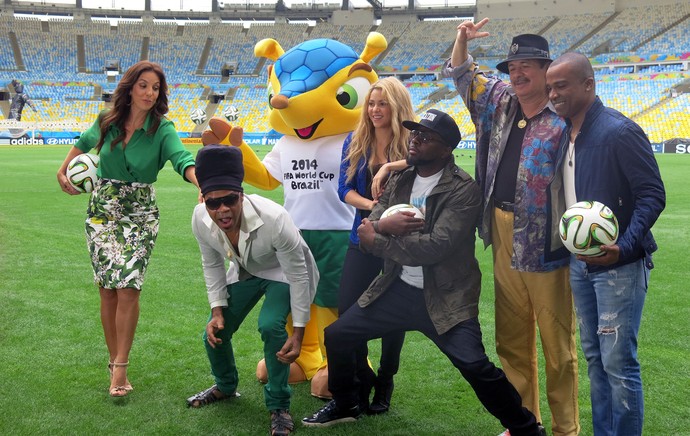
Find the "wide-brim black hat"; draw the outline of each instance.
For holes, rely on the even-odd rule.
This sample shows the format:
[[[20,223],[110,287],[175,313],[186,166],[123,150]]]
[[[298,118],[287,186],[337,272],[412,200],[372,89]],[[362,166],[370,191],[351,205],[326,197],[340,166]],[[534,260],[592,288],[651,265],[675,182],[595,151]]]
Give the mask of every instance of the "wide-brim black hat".
[[[541,36],[533,34],[523,34],[514,37],[511,44],[507,58],[503,61],[497,64],[497,69],[503,73],[508,74],[508,63],[515,60],[534,59],[541,59],[551,61],[549,50],[549,46],[547,40]]]

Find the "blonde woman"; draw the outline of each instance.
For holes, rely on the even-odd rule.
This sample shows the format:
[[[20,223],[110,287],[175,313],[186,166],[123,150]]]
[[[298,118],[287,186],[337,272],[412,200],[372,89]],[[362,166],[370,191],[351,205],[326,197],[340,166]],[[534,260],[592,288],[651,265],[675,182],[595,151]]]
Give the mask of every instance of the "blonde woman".
[[[372,178],[384,163],[404,159],[407,154],[409,131],[402,127],[402,121],[416,119],[412,106],[410,95],[405,86],[397,78],[389,77],[377,81],[370,89],[365,100],[367,107],[362,113],[357,127],[346,139],[343,146],[343,159],[341,164],[338,193],[340,200],[357,208],[342,273],[338,301],[339,314],[343,313],[356,302],[372,281],[382,270],[384,260],[360,250],[357,230],[363,218],[368,216],[376,201],[371,192]],[[360,394],[360,407],[371,414],[383,413],[389,410],[393,387],[393,376],[398,372],[400,353],[404,340],[404,332],[382,337],[382,349],[378,376],[368,364],[366,343],[357,352],[358,377],[361,383]],[[368,398],[373,386],[375,392],[371,405]]]

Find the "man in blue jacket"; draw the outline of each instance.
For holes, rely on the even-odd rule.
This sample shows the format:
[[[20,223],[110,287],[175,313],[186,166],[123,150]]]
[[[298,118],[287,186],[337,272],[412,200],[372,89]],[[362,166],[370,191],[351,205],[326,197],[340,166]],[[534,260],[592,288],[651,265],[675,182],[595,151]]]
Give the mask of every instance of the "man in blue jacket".
[[[604,254],[596,257],[571,256],[570,277],[584,354],[587,359],[591,390],[593,428],[595,435],[641,435],[643,425],[643,396],[639,363],[637,357],[637,339],[650,271],[653,266],[651,258],[657,247],[650,230],[665,206],[665,190],[648,138],[638,125],[617,111],[604,106],[596,95],[593,69],[588,59],[580,53],[566,53],[552,63],[546,75],[550,99],[557,113],[566,118],[567,126],[561,141],[557,173],[551,184],[551,194],[558,213],[578,201],[598,201],[608,206],[618,218],[620,237],[615,244],[601,247]]]

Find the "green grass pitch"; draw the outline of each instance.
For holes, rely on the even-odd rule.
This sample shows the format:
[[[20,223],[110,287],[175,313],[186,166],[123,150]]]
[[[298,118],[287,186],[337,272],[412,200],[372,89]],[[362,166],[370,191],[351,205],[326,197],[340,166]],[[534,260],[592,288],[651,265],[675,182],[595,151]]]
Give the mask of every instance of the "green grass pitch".
[[[250,435],[267,434],[270,419],[263,403],[262,386],[255,380],[254,371],[263,349],[256,328],[256,309],[235,336],[234,345],[241,379],[239,399],[196,410],[186,408],[185,398],[213,384],[201,337],[209,313],[197,244],[190,230],[191,212],[196,203],[196,191],[167,166],[155,184],[161,213],[161,230],[141,297],[141,316],[130,359],[129,377],[135,389],[127,398],[115,400],[108,396],[107,354],[99,319],[99,297],[92,280],[83,226],[88,195],[68,196],[60,191],[55,174],[68,149],[64,146],[0,146],[0,386],[0,434],[13,435],[45,434],[144,434],[175,435],[204,434]],[[690,314],[687,293],[690,265],[688,253],[690,205],[690,161],[686,155],[657,155],[667,192],[667,207],[654,229],[659,245],[640,332],[639,355],[642,365],[646,407],[645,433],[657,435],[689,435],[690,353],[689,336]],[[422,335],[410,332],[407,337],[390,413],[383,416],[364,418],[354,424],[325,430],[296,427],[299,435],[331,435],[494,435],[502,432],[501,424],[484,410],[465,381],[444,356]],[[492,361],[499,362],[494,350],[492,266],[491,253],[477,246],[477,254],[484,275],[480,311],[486,349]],[[324,402],[310,396],[308,385],[295,385],[291,411],[296,421],[320,408]],[[588,380],[585,361],[580,354],[580,417],[584,435],[592,435]],[[473,154],[457,150],[456,155],[460,165],[473,174]],[[548,430],[550,420],[542,378],[542,414]],[[378,342],[372,342],[370,357],[375,366],[378,360]],[[280,202],[283,190],[261,193]]]

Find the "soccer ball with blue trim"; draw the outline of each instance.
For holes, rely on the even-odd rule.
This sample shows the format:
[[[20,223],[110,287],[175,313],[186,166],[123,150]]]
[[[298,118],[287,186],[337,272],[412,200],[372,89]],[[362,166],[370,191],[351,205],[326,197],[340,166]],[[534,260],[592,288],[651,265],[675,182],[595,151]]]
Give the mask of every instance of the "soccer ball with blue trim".
[[[619,233],[618,221],[611,209],[602,203],[595,201],[581,201],[568,208],[561,218],[559,225],[559,233],[565,247],[572,253],[587,256],[599,256],[603,254],[600,248],[601,245],[612,245],[617,241]]]

